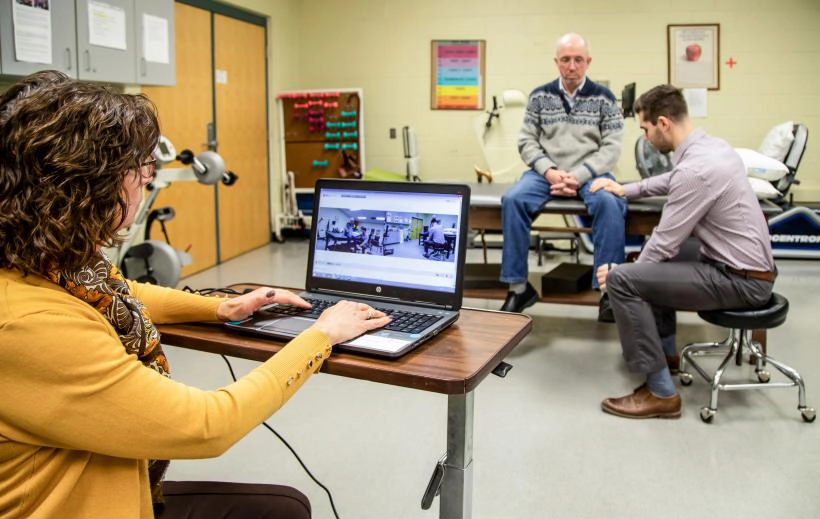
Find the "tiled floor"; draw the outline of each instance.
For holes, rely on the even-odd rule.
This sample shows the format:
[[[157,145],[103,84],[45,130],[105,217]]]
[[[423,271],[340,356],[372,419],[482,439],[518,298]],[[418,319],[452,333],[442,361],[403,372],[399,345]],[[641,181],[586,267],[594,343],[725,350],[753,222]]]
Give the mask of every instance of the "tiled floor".
[[[797,389],[722,393],[718,413],[711,425],[702,423],[697,412],[708,400],[708,387],[700,378],[682,392],[684,411],[680,420],[631,421],[603,414],[599,406],[601,398],[627,393],[640,382],[625,370],[614,326],[596,322],[596,308],[539,304],[527,310],[534,318],[534,330],[506,360],[514,366],[505,379],[489,376],[476,391],[475,409],[473,515],[474,519],[583,518],[801,518],[820,517],[820,422],[805,424],[797,410]],[[313,474],[330,489],[341,519],[438,518],[438,499],[427,512],[418,505],[430,474],[445,447],[446,396],[327,375],[318,375],[268,422],[294,446]],[[799,370],[806,381],[809,406],[820,407],[820,351],[816,326],[820,310],[820,261],[780,260],[776,289],[790,300],[791,310],[786,324],[769,332],[770,353]],[[308,494],[317,519],[333,518],[327,495],[307,477],[290,452],[261,426],[219,459],[173,462],[169,479],[204,479],[286,483]],[[272,244],[188,278],[181,283],[200,289],[250,280],[282,287],[301,283],[305,275],[306,241],[290,240],[282,244]],[[226,364],[219,356],[167,347],[175,379],[211,390],[231,382]],[[695,340],[719,338],[722,332],[700,321],[694,313],[679,316],[679,345]],[[467,307],[498,308],[501,301],[466,300]],[[246,373],[255,363],[232,359],[237,374]],[[555,256],[540,269],[547,270],[568,257]],[[479,250],[470,250],[468,260],[479,260]],[[743,377],[752,373],[749,366],[742,367]]]

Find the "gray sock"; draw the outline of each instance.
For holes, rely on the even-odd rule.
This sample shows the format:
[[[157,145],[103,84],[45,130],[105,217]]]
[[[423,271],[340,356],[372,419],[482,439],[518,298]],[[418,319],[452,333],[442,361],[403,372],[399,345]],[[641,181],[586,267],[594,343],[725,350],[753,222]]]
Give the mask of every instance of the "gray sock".
[[[526,281],[522,283],[516,283],[510,284],[509,289],[511,291],[517,294],[522,294],[525,292],[527,285]]]
[[[647,375],[647,385],[650,392],[654,395],[660,397],[670,397],[676,395],[677,391],[668,368],[663,368],[662,370]]]

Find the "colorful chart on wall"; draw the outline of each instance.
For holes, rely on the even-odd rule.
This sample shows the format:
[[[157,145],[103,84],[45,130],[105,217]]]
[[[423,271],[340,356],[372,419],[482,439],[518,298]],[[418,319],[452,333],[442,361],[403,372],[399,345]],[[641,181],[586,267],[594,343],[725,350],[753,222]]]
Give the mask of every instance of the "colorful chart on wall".
[[[431,47],[431,109],[464,110],[483,110],[484,106],[485,70],[485,40],[433,40]]]

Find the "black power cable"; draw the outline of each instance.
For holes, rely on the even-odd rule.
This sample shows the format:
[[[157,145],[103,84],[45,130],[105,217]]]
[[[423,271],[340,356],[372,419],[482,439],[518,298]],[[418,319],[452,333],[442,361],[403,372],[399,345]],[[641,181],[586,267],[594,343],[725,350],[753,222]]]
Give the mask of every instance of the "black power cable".
[[[335,518],[339,518],[332,495],[329,489],[314,476],[291,445],[276,431],[266,422],[262,422],[262,425],[277,437],[293,455],[307,474],[318,486],[324,490],[327,495]],[[219,354],[227,364],[232,380],[236,382],[237,378],[229,360],[224,354]],[[231,289],[204,289],[197,292],[201,293],[207,290],[207,293],[215,292],[230,293],[229,291],[237,293]]]
[[[324,490],[327,495],[335,518],[339,518],[332,495],[329,489],[317,479],[307,467],[295,450],[285,439],[266,422],[262,422],[262,425],[278,438],[290,451],[307,474],[318,486]],[[249,288],[239,291],[228,287],[216,288],[209,288],[195,289],[186,285],[182,290],[186,292],[207,296],[215,293],[229,295],[240,295],[253,291]],[[229,360],[224,354],[219,354],[227,364],[232,380],[236,382],[237,378]]]
[[[190,293],[206,296],[217,293],[219,294],[234,295],[241,295],[253,291],[250,288],[240,291],[230,288],[211,288],[195,289],[187,285],[180,290]]]

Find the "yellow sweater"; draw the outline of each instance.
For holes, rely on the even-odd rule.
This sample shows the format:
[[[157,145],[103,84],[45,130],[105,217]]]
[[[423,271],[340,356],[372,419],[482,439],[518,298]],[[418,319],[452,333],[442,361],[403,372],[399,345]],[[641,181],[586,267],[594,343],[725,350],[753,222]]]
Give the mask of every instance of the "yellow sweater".
[[[33,274],[23,279],[18,273],[0,269],[0,518],[63,519],[145,519],[153,517],[147,473],[147,459],[204,458],[220,455],[271,414],[279,409],[331,352],[327,337],[319,331],[308,331],[239,381],[216,391],[204,391],[175,382],[142,365],[135,357],[126,353],[113,328],[99,312],[52,283]],[[219,300],[170,289],[130,282],[131,293],[146,305],[154,322],[214,321]]]

